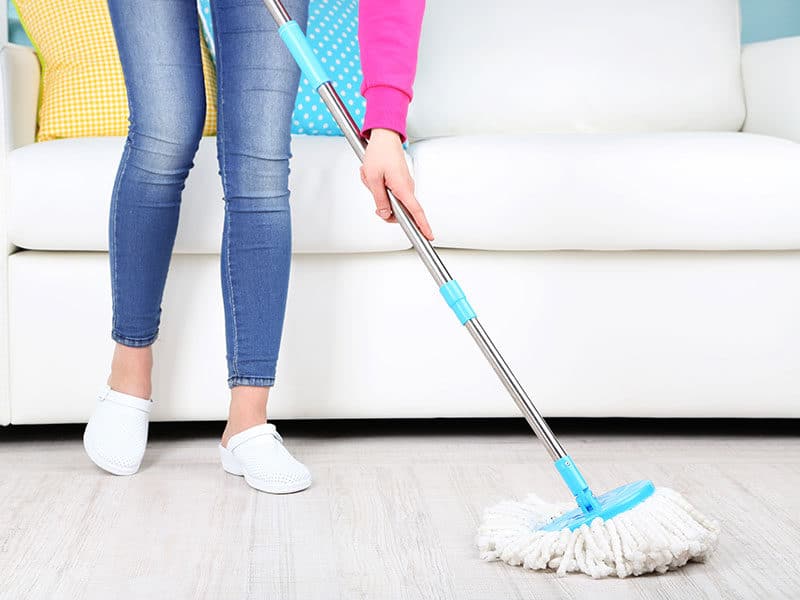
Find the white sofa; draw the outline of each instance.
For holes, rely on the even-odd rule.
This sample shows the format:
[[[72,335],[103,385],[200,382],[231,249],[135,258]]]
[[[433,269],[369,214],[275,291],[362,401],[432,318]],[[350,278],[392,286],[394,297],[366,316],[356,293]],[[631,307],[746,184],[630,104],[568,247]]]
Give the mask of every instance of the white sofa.
[[[800,417],[800,37],[740,47],[739,9],[735,0],[627,0],[601,5],[593,1],[497,0],[491,4],[438,0],[427,4],[409,130],[416,188],[437,236],[435,244],[513,369],[546,416],[709,417]],[[357,161],[343,138],[294,137],[291,185],[295,253],[286,324],[270,413],[277,418],[510,416],[518,413],[478,349],[450,312],[399,229],[379,222],[358,176]],[[108,371],[112,348],[107,240],[108,202],[124,138],[85,138],[33,143],[40,67],[31,49],[7,44],[0,52],[2,191],[0,227],[8,257],[1,266],[0,423],[85,422]],[[154,377],[155,420],[224,419],[228,398],[218,254],[223,206],[213,138],[204,138],[185,192],[180,228],[167,288]]]

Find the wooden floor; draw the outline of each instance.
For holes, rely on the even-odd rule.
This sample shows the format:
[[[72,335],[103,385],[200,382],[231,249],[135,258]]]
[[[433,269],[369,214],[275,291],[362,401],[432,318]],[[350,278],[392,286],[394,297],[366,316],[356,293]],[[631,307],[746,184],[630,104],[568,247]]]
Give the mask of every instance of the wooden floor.
[[[594,581],[580,574],[562,578],[480,560],[472,541],[483,507],[495,501],[533,491],[554,500],[567,500],[544,453],[519,420],[498,421],[338,422],[278,424],[288,446],[312,469],[316,483],[305,493],[280,497],[256,492],[220,469],[215,448],[219,424],[154,424],[143,469],[134,477],[114,477],[97,470],[82,453],[80,426],[0,428],[0,599],[135,599],[423,599],[428,600],[592,598],[768,599],[800,597],[800,444],[797,422],[750,423],[601,421],[555,423],[556,430],[597,491],[645,476],[682,492],[699,508],[722,521],[721,548],[707,564],[695,564],[672,574],[623,580]]]

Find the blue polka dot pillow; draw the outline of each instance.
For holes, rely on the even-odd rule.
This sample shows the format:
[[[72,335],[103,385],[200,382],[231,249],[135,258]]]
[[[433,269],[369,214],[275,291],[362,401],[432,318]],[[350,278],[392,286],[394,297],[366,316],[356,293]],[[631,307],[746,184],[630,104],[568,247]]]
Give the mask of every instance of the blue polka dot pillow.
[[[359,92],[363,77],[361,69],[357,34],[358,28],[358,0],[310,0],[306,34],[315,53],[328,71],[333,85],[358,126],[362,127],[365,114],[365,100]],[[312,135],[343,135],[324,103],[305,77],[301,75],[299,88],[292,119],[292,133]],[[204,35],[212,57],[215,57],[212,22],[208,0],[198,0],[198,8],[201,18]]]

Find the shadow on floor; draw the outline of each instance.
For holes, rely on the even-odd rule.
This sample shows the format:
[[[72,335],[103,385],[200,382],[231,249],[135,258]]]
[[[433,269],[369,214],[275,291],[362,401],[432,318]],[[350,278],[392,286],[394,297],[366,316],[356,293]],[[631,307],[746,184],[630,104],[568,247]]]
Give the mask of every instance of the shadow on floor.
[[[797,437],[800,433],[800,419],[641,419],[619,418],[551,418],[547,420],[557,435],[634,435],[729,436],[758,437],[781,436]],[[275,421],[282,433],[323,438],[354,437],[384,437],[396,435],[442,436],[487,435],[523,435],[531,432],[523,418],[494,418],[490,419],[359,419],[337,420],[287,420]],[[7,441],[54,441],[81,438],[85,424],[49,424],[45,425],[13,425],[0,428],[0,443]],[[178,439],[219,436],[224,428],[222,421],[191,422],[156,422],[150,424],[150,439]]]

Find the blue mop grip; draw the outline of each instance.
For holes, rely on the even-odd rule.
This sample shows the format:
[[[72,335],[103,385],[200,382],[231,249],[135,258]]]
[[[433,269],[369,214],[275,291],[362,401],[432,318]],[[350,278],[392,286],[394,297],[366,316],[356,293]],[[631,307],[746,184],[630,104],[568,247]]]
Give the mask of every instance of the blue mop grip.
[[[590,513],[600,509],[600,505],[589,488],[588,484],[569,455],[555,461],[555,465],[562,478],[573,494],[581,510],[585,513]]]
[[[306,37],[302,31],[298,23],[294,21],[290,21],[278,28],[280,36],[311,85],[316,89],[331,79],[326,75],[324,67],[314,53]]]
[[[476,314],[468,302],[464,293],[457,282],[453,279],[440,286],[440,292],[450,307],[459,319],[462,325],[471,319],[476,317]]]

